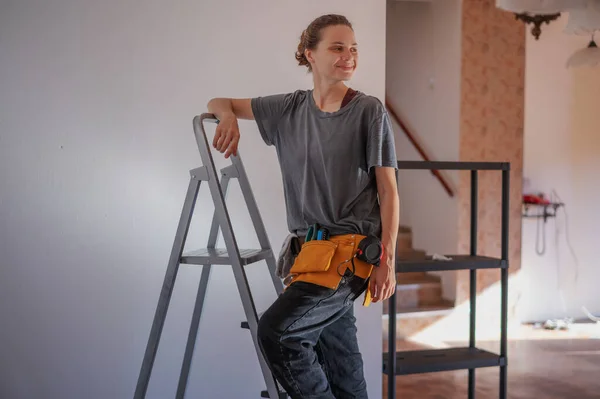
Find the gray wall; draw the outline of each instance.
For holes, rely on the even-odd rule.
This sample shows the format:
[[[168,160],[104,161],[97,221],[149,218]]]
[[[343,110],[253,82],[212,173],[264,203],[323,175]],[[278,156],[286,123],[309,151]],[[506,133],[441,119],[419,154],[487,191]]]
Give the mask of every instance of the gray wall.
[[[315,2],[245,1],[122,2],[3,0],[0,4],[0,353],[0,398],[128,398],[132,396],[188,182],[188,170],[201,165],[192,130],[192,117],[205,111],[205,103],[213,96],[253,96],[310,87],[313,82],[292,58],[301,30],[317,15],[328,12],[343,12],[354,22],[363,58],[353,86],[383,99],[385,84],[385,1],[336,0]],[[212,275],[188,388],[189,398],[256,398],[264,385],[248,331],[238,328],[243,312],[230,268],[224,265]],[[149,398],[173,398],[201,269],[184,267],[179,274],[149,390]],[[277,252],[287,231],[280,175],[274,150],[263,145],[253,122],[244,121],[240,149],[273,246]],[[357,305],[359,331],[371,398],[381,397],[381,304],[364,309]],[[228,200],[240,247],[258,245],[236,183]],[[202,187],[187,249],[205,246],[212,209],[207,187]],[[275,300],[264,262],[250,268],[250,281],[260,310]],[[227,163],[218,156],[218,166]]]

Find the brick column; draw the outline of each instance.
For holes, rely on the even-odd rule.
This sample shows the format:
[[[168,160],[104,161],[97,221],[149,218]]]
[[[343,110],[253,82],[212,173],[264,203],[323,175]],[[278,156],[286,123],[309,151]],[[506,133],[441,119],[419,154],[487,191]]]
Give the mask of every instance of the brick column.
[[[524,109],[525,27],[522,22],[516,21],[513,14],[496,8],[495,0],[464,0],[462,8],[461,49],[462,66],[461,77],[460,145],[459,156],[461,161],[511,161],[510,214],[510,238],[509,243],[511,274],[520,269],[521,251],[521,214]],[[479,172],[479,219],[478,254],[500,257],[501,235],[501,172]],[[459,196],[459,229],[458,252],[468,254],[470,238],[470,172],[462,172],[460,176]],[[469,271],[462,271],[457,274],[457,305],[469,299]],[[478,293],[500,280],[499,270],[480,271],[478,273]]]

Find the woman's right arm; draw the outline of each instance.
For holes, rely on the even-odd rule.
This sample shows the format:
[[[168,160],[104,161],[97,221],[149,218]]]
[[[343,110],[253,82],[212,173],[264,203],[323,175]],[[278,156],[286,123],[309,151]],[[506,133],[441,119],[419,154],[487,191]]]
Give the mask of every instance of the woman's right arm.
[[[237,119],[253,120],[254,116],[251,106],[251,99],[213,98],[207,103],[208,112],[214,114],[219,121],[215,132],[215,136],[213,142],[213,146],[221,153],[225,152],[225,158],[227,158],[232,154],[237,156],[237,148],[239,141],[240,134]]]
[[[209,101],[207,106],[208,112],[213,114],[220,120],[232,114],[238,119],[254,120],[254,116],[252,111],[250,98],[241,99],[227,98],[214,98]]]

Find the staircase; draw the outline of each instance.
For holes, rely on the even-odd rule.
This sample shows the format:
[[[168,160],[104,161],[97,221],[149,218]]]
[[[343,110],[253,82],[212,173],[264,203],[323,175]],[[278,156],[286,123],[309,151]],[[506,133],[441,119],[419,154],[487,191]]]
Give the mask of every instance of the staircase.
[[[397,327],[397,338],[406,338],[429,326],[450,313],[454,306],[453,302],[443,297],[442,284],[440,276],[424,272],[413,272],[409,273],[397,273],[396,278],[397,284],[396,291]],[[426,251],[413,249],[411,227],[401,226],[399,230],[396,256],[398,260],[416,260],[425,259]],[[384,337],[387,341],[388,325],[388,301],[384,301],[383,306],[382,324]]]

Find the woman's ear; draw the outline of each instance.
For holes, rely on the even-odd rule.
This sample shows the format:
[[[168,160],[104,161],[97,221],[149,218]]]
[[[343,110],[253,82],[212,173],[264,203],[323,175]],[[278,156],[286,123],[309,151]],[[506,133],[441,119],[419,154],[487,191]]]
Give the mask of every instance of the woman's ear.
[[[312,50],[306,49],[304,53],[304,54],[306,58],[309,62],[309,63],[313,64],[314,63],[314,59],[313,55]]]

